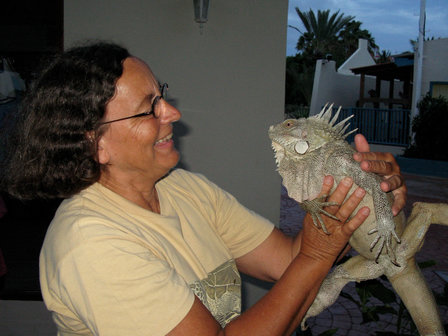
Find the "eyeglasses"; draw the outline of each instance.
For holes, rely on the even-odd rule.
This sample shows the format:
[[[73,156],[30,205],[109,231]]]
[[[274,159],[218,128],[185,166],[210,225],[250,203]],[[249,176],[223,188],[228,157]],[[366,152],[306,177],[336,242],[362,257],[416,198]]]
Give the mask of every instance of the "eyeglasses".
[[[167,93],[168,87],[168,83],[163,83],[165,84],[160,85],[160,96],[156,96],[153,101],[152,106],[150,111],[141,113],[134,115],[109,121],[103,122],[99,124],[99,126],[111,123],[128,119],[141,117],[146,116],[153,115],[153,117],[157,119],[160,115],[160,109],[156,109],[158,103],[159,103],[160,99],[162,99],[166,100]]]

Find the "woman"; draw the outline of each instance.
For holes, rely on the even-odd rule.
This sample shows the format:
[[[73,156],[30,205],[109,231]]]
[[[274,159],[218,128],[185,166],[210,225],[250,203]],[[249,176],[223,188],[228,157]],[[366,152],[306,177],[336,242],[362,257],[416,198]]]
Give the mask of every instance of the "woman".
[[[19,130],[18,155],[13,155],[7,172],[9,192],[20,198],[65,197],[47,232],[40,258],[41,286],[46,305],[52,312],[60,335],[287,335],[295,329],[314,298],[322,281],[353,232],[369,214],[369,208],[363,208],[347,220],[366,193],[360,189],[344,202],[352,181],[346,178],[328,199],[343,205],[326,209],[339,218],[340,223],[325,217],[326,225],[332,233],[328,236],[317,230],[307,217],[302,232],[294,239],[286,237],[269,222],[240,205],[235,199],[202,176],[177,169],[172,171],[179,158],[172,139],[172,124],[181,117],[180,112],[164,100],[165,85],[159,86],[149,67],[120,46],[100,43],[70,50],[51,62],[36,81],[24,103],[23,120]],[[380,154],[367,153],[358,155],[374,171],[387,174],[398,173],[383,186],[397,190],[396,210],[403,206],[405,190],[395,160]],[[240,272],[276,283],[262,299],[244,313],[240,312]],[[321,194],[328,194],[334,180],[327,176]],[[358,138],[358,150],[369,150],[363,138]]]

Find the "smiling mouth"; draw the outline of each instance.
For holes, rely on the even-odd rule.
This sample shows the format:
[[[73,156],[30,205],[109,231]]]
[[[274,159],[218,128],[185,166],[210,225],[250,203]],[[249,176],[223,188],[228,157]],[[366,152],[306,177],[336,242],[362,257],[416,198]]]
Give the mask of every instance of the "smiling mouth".
[[[155,145],[170,141],[172,138],[173,134],[172,133],[164,137],[157,141],[156,141]]]

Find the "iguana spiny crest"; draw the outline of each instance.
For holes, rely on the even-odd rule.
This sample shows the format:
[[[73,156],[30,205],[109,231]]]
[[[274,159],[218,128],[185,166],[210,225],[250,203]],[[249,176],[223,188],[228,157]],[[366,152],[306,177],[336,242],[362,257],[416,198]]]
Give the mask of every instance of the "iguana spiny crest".
[[[352,115],[336,124],[341,108],[337,110],[336,114],[332,117],[332,111],[333,105],[328,106],[326,105],[319,114],[308,118],[294,119],[289,119],[278,125],[270,127],[269,132],[272,142],[272,146],[275,153],[277,164],[283,159],[284,155],[291,154],[295,156],[304,154],[315,150],[328,143],[340,140],[344,140],[351,134],[357,131],[357,128],[347,133],[344,133],[351,124],[347,122],[354,116]]]

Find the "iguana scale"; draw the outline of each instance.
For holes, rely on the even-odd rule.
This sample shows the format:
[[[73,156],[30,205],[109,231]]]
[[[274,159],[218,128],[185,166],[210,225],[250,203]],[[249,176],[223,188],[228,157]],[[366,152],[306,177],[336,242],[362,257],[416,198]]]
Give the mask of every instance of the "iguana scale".
[[[361,281],[376,278],[385,274],[407,307],[421,335],[445,335],[434,298],[423,277],[415,261],[414,255],[420,248],[429,225],[433,222],[448,225],[448,204],[435,204],[419,203],[415,206],[407,224],[403,212],[394,217],[391,210],[392,196],[380,190],[380,178],[374,174],[362,171],[358,162],[353,159],[354,149],[344,140],[351,132],[345,133],[349,125],[348,118],[336,124],[340,110],[333,116],[331,106],[322,110],[318,115],[307,118],[290,119],[269,128],[269,132],[279,172],[290,197],[294,199],[308,212],[312,215],[314,223],[329,235],[321,216],[330,215],[323,210],[327,204],[324,197],[318,199],[324,177],[331,174],[335,180],[335,187],[346,175],[355,181],[350,193],[358,186],[367,191],[366,195],[358,208],[368,206],[373,210],[361,226],[354,232],[349,243],[359,254],[336,268],[324,281],[316,298],[302,322],[303,328],[308,317],[315,316],[335,302],[345,284],[351,281]],[[375,232],[376,238],[371,237]]]

